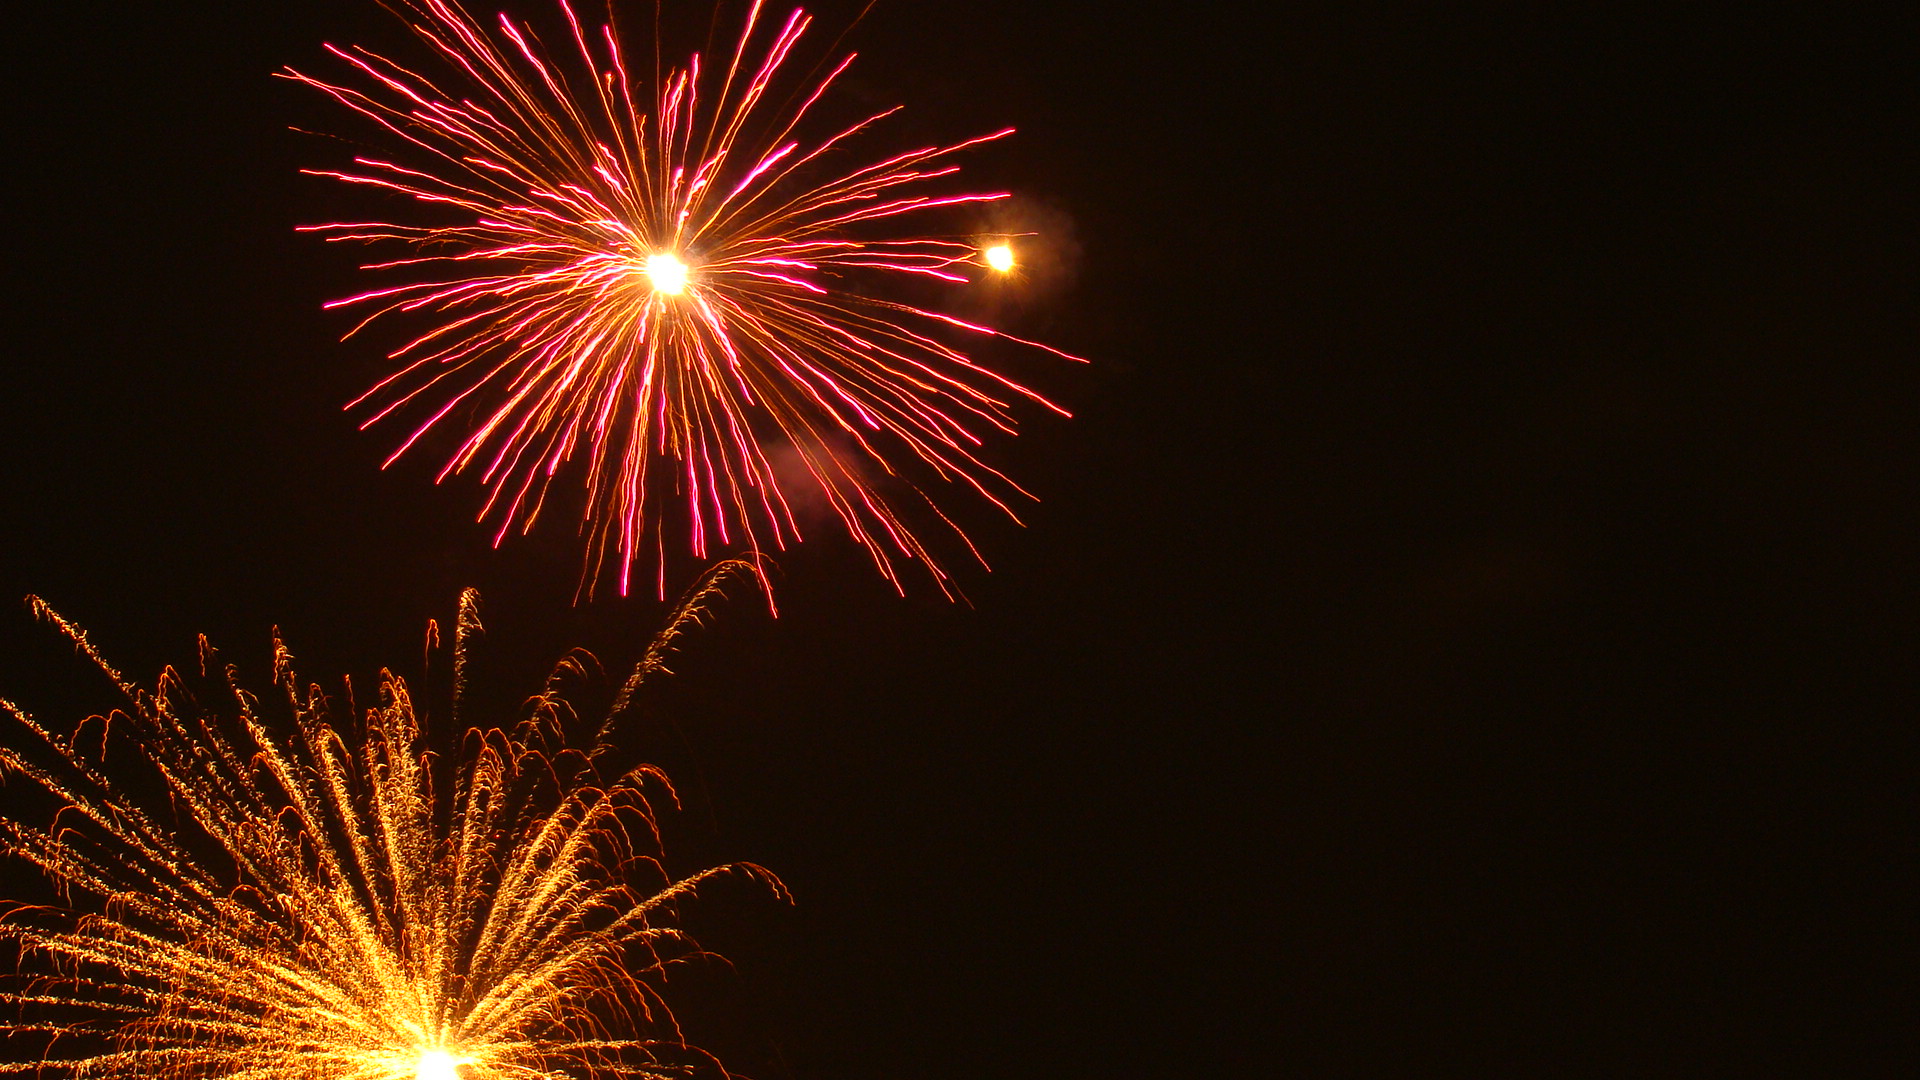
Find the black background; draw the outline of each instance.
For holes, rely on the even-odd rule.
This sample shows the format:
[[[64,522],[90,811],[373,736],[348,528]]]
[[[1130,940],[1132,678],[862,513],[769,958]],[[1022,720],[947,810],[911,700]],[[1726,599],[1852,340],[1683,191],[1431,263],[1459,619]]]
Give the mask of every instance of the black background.
[[[995,568],[960,572],[969,607],[920,586],[899,600],[844,540],[822,537],[780,557],[778,620],[744,595],[689,645],[661,702],[661,752],[687,797],[672,838],[682,869],[738,857],[779,870],[798,904],[716,903],[701,931],[739,970],[689,988],[691,1033],[760,1079],[973,1076],[1793,1075],[1912,1059],[1911,920],[1914,604],[1914,40],[1920,24],[1760,6],[1470,5],[1269,5],[1261,18],[1202,4],[1129,14],[1112,4],[879,3],[847,37],[868,92],[908,103],[914,135],[1022,129],[967,165],[1069,223],[1082,250],[1077,277],[1015,313],[1017,327],[1094,360],[1089,367],[995,354],[1078,415],[1033,420],[994,457],[1043,498],[1017,530],[956,499]],[[492,551],[469,483],[431,486],[432,455],[379,472],[395,432],[358,433],[340,407],[380,373],[379,337],[339,344],[345,321],[318,304],[360,288],[352,253],[291,231],[327,217],[341,196],[296,169],[340,163],[337,145],[287,129],[359,130],[276,68],[332,74],[321,41],[406,47],[373,3],[163,4],[48,3],[6,16],[8,322],[0,451],[0,592],[44,595],[135,676],[188,660],[203,631],[260,684],[276,624],[313,678],[417,670],[423,627],[471,583],[487,598],[488,666],[509,707],[569,645],[630,663],[664,611],[649,597],[571,605],[578,555],[564,522]],[[0,615],[0,693],[39,708],[73,698],[82,669],[19,608]],[[862,5],[830,3],[809,40],[818,57]]]

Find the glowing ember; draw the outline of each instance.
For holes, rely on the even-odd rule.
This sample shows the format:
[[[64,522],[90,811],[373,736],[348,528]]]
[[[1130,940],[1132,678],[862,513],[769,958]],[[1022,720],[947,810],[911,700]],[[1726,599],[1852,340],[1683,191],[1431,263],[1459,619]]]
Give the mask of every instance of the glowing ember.
[[[1011,271],[1015,264],[1014,254],[1010,246],[1005,244],[997,244],[987,248],[984,253],[987,264],[995,271],[1003,273]]]
[[[981,456],[988,436],[1014,434],[1018,400],[1066,413],[966,351],[995,337],[1074,357],[890,295],[899,282],[962,286],[981,254],[945,220],[925,236],[912,221],[932,211],[1007,198],[1007,192],[966,193],[945,188],[956,152],[1012,133],[849,156],[896,108],[829,121],[823,99],[854,58],[829,66],[822,82],[789,86],[784,67],[811,20],[798,10],[767,34],[756,1],[732,53],[711,64],[698,57],[646,88],[610,26],[585,26],[567,0],[557,0],[566,29],[543,35],[506,18],[484,26],[448,0],[409,0],[394,7],[438,57],[439,74],[424,74],[362,49],[330,50],[354,69],[350,87],[286,72],[382,126],[403,158],[363,157],[329,176],[413,199],[418,223],[358,222],[310,226],[333,241],[402,242],[412,254],[370,265],[399,280],[328,306],[371,305],[366,322],[411,312],[418,335],[391,354],[402,366],[351,406],[370,409],[365,425],[405,416],[408,431],[389,463],[441,427],[462,429],[439,478],[472,469],[489,491],[479,517],[497,522],[494,540],[532,528],[558,475],[574,476],[584,489],[585,591],[611,567],[624,594],[636,563],[654,559],[664,591],[667,549],[774,551],[798,540],[810,507],[828,508],[897,588],[896,560],[920,560],[945,588],[946,575],[915,531],[927,525],[958,530],[921,486],[959,484],[1008,513],[1023,491]],[[540,41],[566,41],[558,60]],[[648,288],[627,287],[638,270]]]

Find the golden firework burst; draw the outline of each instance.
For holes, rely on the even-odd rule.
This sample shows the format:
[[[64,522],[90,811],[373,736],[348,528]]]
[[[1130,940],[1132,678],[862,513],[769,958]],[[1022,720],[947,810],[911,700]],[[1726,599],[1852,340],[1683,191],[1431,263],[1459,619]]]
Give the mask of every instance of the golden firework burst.
[[[568,655],[510,728],[468,727],[445,757],[432,752],[405,680],[383,672],[376,705],[355,718],[349,682],[343,723],[326,693],[301,684],[276,634],[274,684],[286,713],[243,690],[202,641],[198,678],[167,669],[152,690],[134,686],[100,658],[83,631],[32,600],[119,689],[123,707],[62,734],[0,700],[19,733],[0,746],[0,777],[22,780],[52,811],[43,824],[17,812],[0,819],[6,854],[44,874],[62,901],[0,908],[0,936],[22,959],[0,996],[14,1014],[0,1023],[10,1048],[34,1047],[31,1061],[0,1062],[0,1073],[97,1078],[276,1080],[519,1080],[683,1075],[713,1060],[687,1044],[657,988],[668,966],[706,955],[677,924],[677,906],[723,874],[754,880],[784,899],[784,887],[764,868],[742,862],[675,879],[662,870],[657,811],[675,800],[665,774],[650,764],[623,765],[609,735],[673,643],[738,563],[706,577],[655,641],[599,725],[582,725],[565,692],[593,663],[583,652]],[[476,593],[461,597],[452,668],[457,732],[469,644],[480,631]]]

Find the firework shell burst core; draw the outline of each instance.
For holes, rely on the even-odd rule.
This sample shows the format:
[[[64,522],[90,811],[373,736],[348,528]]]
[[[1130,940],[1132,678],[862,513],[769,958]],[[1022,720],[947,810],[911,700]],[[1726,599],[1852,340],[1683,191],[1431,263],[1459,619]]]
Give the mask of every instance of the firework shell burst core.
[[[650,286],[654,291],[667,296],[678,296],[686,293],[691,273],[690,268],[674,253],[660,253],[649,256],[644,265],[643,270]]]
[[[584,594],[610,576],[624,595],[650,562],[663,596],[669,553],[776,552],[801,539],[809,505],[824,505],[898,589],[902,562],[919,562],[949,592],[951,579],[920,532],[934,527],[976,558],[980,553],[929,492],[962,487],[1009,514],[1030,495],[987,461],[988,439],[1013,435],[1024,407],[1067,412],[992,366],[983,348],[998,340],[1072,360],[1071,354],[926,305],[924,288],[963,289],[987,260],[964,229],[921,230],[1010,193],[953,190],[956,154],[1012,132],[872,152],[897,107],[833,118],[832,91],[855,57],[822,63],[823,77],[789,78],[810,17],[798,9],[779,21],[754,2],[734,46],[671,71],[638,69],[613,24],[589,25],[567,0],[556,0],[560,30],[544,34],[505,15],[487,26],[451,0],[396,0],[392,5],[434,56],[431,75],[364,49],[328,48],[351,72],[342,83],[284,71],[380,126],[394,157],[357,156],[350,167],[309,172],[404,197],[424,220],[342,222],[304,227],[331,240],[405,246],[411,253],[367,266],[394,281],[329,305],[365,312],[348,337],[374,321],[412,323],[412,338],[389,354],[397,368],[348,408],[407,430],[389,464],[425,441],[454,447],[438,475],[475,474],[487,492],[479,517],[492,523],[494,543],[532,528],[562,476],[579,492]]]
[[[462,1065],[470,1063],[470,1059],[465,1059],[443,1049],[434,1049],[430,1048],[420,1052],[416,1063],[415,1080],[460,1080]]]

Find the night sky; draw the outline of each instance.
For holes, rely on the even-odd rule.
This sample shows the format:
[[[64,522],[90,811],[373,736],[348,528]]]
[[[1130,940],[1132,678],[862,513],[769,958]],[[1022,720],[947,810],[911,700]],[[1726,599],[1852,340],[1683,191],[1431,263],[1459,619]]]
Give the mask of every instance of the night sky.
[[[958,491],[946,501],[983,547],[991,574],[950,551],[966,605],[912,578],[902,600],[830,529],[778,558],[779,619],[744,591],[685,646],[654,727],[686,805],[667,837],[678,870],[745,858],[780,872],[796,906],[716,895],[697,927],[737,968],[688,980],[689,1034],[755,1080],[1102,1077],[1802,1075],[1888,1065],[1917,1051],[1910,978],[1914,821],[1916,581],[1914,44],[1920,23],[1714,4],[1639,15],[1558,5],[1271,5],[1264,24],[1204,4],[1133,16],[1110,4],[879,2],[844,42],[862,53],[849,103],[905,101],[902,140],[1021,130],[964,162],[974,183],[1011,186],[1078,259],[1006,313],[1009,327],[1094,360],[1084,367],[1011,350],[989,358],[1076,412],[1070,422],[1034,410],[991,459],[1042,497],[1016,529]],[[408,47],[373,0],[115,5],[70,0],[7,16],[7,411],[0,437],[0,596],[43,595],[134,677],[189,662],[203,632],[261,688],[276,624],[313,680],[418,670],[425,624],[477,585],[489,631],[482,660],[504,716],[569,646],[630,665],[666,612],[650,595],[573,605],[580,549],[564,518],[494,551],[471,481],[432,486],[433,454],[378,470],[398,431],[360,432],[341,406],[383,374],[382,335],[340,343],[348,318],[319,304],[362,288],[357,252],[292,231],[358,204],[297,169],[341,164],[341,144],[289,128],[363,134],[346,113],[271,73],[285,65],[331,75],[321,42]],[[69,651],[10,598],[0,609],[0,693],[56,719],[90,684]],[[864,5],[831,2],[809,40],[817,57]]]

